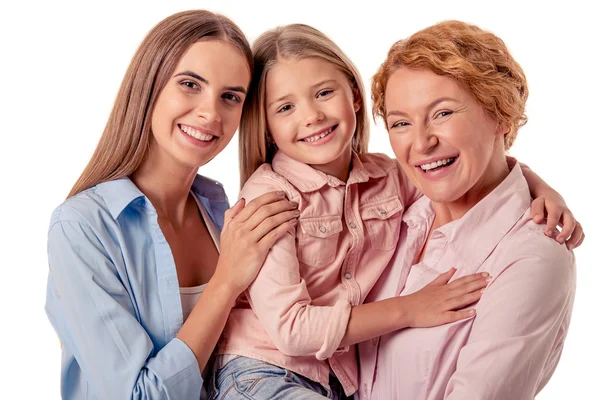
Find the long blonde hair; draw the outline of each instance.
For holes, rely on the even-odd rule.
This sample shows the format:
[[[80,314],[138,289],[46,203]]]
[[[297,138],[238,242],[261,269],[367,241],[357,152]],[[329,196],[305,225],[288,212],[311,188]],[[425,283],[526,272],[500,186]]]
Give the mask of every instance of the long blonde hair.
[[[239,27],[226,17],[204,10],[191,10],[174,14],[161,21],[149,32],[136,52],[126,72],[103,133],[92,157],[67,197],[71,197],[99,183],[131,175],[140,167],[149,150],[151,134],[151,118],[157,98],[168,81],[181,57],[191,45],[202,39],[226,40],[234,46],[246,57],[250,70],[254,69],[251,49],[247,40]]]
[[[239,128],[240,180],[241,187],[260,165],[266,162],[271,162],[276,149],[268,140],[265,104],[266,92],[265,85],[267,72],[281,59],[290,60],[297,60],[309,58],[317,58],[331,63],[345,74],[349,80],[355,96],[360,102],[360,109],[356,112],[357,124],[352,143],[353,150],[359,154],[367,151],[369,139],[369,123],[365,92],[361,77],[356,67],[338,46],[323,33],[312,27],[302,24],[291,24],[265,32],[255,41],[252,48],[254,56],[254,71],[249,93],[246,99]]]

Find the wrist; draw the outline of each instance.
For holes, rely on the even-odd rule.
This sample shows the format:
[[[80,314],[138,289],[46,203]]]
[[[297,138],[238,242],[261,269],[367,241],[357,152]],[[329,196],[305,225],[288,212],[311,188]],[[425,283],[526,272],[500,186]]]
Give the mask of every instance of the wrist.
[[[409,296],[397,296],[392,299],[394,302],[391,313],[395,322],[395,330],[403,329],[409,327],[413,326],[412,315],[409,309],[409,305],[407,300]]]
[[[234,306],[236,300],[242,292],[230,282],[225,280],[219,279],[219,277],[214,276],[210,279],[204,292],[211,292],[211,298],[215,298],[227,303],[231,308]]]

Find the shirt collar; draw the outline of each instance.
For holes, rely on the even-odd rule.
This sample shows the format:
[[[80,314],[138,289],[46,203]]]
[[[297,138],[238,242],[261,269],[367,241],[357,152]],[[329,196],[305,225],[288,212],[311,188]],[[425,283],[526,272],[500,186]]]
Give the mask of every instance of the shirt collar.
[[[300,191],[306,193],[316,191],[327,185],[334,187],[347,184],[333,176],[324,173],[306,164],[291,158],[279,150],[275,155],[271,164],[274,171],[285,178],[295,187]],[[352,168],[349,175],[348,184],[359,183],[365,182],[371,179],[381,178],[387,176],[386,172],[376,164],[367,160],[362,160],[358,154],[353,153],[352,158]]]
[[[459,219],[451,222],[437,229],[431,235],[431,240],[444,237],[449,245],[459,258],[461,264],[456,267],[469,273],[474,273],[502,239],[525,213],[529,210],[531,202],[530,191],[518,162],[506,178],[497,187]],[[424,197],[415,202],[402,217],[409,227],[421,229],[431,225],[435,213],[431,200]]]
[[[111,215],[116,219],[129,205],[135,202],[144,202],[148,199],[128,177],[121,178],[109,181],[98,184],[95,188],[96,193],[103,198]],[[211,201],[215,201],[222,202],[227,200],[223,187],[220,183],[197,174],[191,187],[191,191],[198,196],[203,197]]]
[[[470,210],[461,218],[442,227],[437,231],[446,236],[450,245],[464,262],[466,267],[473,272],[479,267],[501,240],[510,230],[530,207],[531,201],[530,191],[520,167],[517,163],[506,178],[490,193]]]

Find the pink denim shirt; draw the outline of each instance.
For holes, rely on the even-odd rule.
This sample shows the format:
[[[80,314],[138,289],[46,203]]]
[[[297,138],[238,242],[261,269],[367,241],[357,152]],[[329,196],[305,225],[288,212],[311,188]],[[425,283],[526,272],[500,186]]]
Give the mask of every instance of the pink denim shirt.
[[[271,165],[265,163],[252,176],[245,185],[240,194],[247,202],[267,192],[281,190],[285,191],[289,200],[298,202],[300,212],[299,223],[272,247],[258,276],[232,311],[218,347],[218,354],[235,354],[262,360],[290,370],[328,387],[330,371],[334,371],[348,396],[358,389],[357,359],[355,346],[339,348],[345,333],[352,306],[360,305],[390,261],[397,243],[404,205],[413,203],[420,195],[401,171],[396,161],[380,154],[353,155],[351,172],[346,183],[277,152]]]
[[[503,399],[518,400],[533,399],[549,380],[559,360],[570,320],[575,292],[575,261],[573,253],[543,234],[545,226],[535,224],[530,217],[530,192],[520,168],[517,164],[500,185],[461,218],[437,229],[431,235],[423,261],[411,267],[423,247],[435,215],[431,201],[423,196],[404,213],[398,248],[393,260],[367,299],[373,301],[416,292],[440,274],[453,266],[458,269],[453,279],[472,273],[488,271],[493,279],[475,307],[477,314],[473,318],[433,328],[401,330],[360,344],[360,400],[378,399],[387,400],[400,399],[423,400],[450,399],[454,400]]]

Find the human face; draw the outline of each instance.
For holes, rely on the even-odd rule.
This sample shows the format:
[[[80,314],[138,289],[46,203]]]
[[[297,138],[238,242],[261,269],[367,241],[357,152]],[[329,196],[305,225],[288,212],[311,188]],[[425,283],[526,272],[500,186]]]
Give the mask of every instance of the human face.
[[[505,178],[500,175],[507,169],[504,155],[503,134],[508,129],[489,117],[473,96],[450,77],[438,75],[429,70],[399,68],[390,77],[385,91],[386,121],[393,150],[404,171],[420,190],[435,203],[448,203],[462,201],[469,202],[471,207]]]
[[[299,60],[280,60],[266,75],[266,112],[268,129],[279,150],[293,159],[308,164],[321,171],[345,180],[348,174],[352,154],[351,145],[356,126],[356,113],[360,106],[360,102],[356,101],[348,77],[331,63],[317,58],[308,58]]]
[[[232,45],[222,40],[202,40],[191,45],[180,60],[169,80],[159,95],[152,116],[153,149],[182,165],[195,169],[205,164],[221,152],[231,139],[239,125],[242,109],[250,79],[250,74],[246,58]]]

